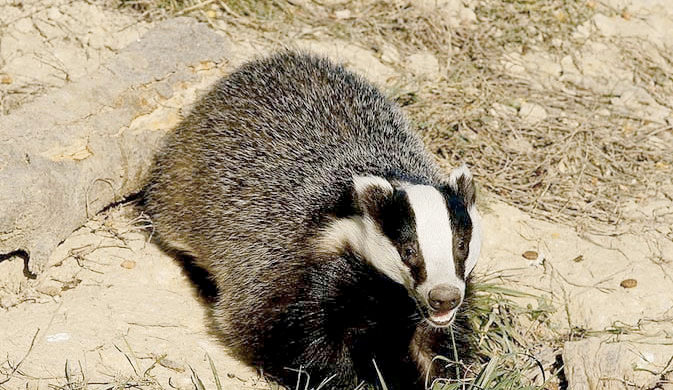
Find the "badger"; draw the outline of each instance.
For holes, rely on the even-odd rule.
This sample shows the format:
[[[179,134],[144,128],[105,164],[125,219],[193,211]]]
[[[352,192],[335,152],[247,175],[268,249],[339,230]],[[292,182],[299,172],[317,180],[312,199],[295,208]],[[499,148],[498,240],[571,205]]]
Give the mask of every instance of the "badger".
[[[217,290],[211,308],[213,326],[224,343],[239,358],[281,384],[294,389],[301,372],[313,388],[352,389],[363,382],[392,389],[422,388],[428,375],[449,375],[432,366],[434,355],[453,356],[451,330],[458,313],[462,310],[470,275],[479,257],[481,242],[480,217],[475,205],[475,186],[469,169],[463,165],[447,174],[438,167],[397,106],[368,81],[325,58],[302,52],[286,51],[246,63],[214,85],[169,136],[157,156],[145,193],[145,210],[151,218],[156,236],[164,248],[187,256],[196,268],[203,269]]]

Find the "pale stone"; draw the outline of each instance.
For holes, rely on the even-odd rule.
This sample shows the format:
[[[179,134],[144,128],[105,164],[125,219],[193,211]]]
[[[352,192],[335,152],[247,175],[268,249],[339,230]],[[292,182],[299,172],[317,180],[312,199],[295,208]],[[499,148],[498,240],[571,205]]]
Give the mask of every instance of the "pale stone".
[[[534,125],[544,120],[548,117],[547,111],[543,107],[539,105],[534,103],[524,102],[521,106],[519,112],[519,116],[526,124],[530,125]]]
[[[340,10],[335,12],[335,17],[338,19],[348,19],[352,17],[352,14],[350,10],[346,9],[342,10]]]
[[[514,107],[498,103],[493,103],[491,107],[490,114],[496,117],[503,118],[511,118],[517,115],[517,111]]]
[[[382,48],[381,60],[386,63],[399,64],[401,61],[400,55],[396,47],[393,45],[385,43]]]
[[[21,18],[23,19],[19,19],[16,23],[16,29],[20,32],[25,33],[29,32],[34,29],[33,21],[29,18]]]
[[[416,77],[437,78],[439,75],[439,63],[436,57],[432,53],[425,51],[408,56],[405,61],[407,69],[409,69]]]

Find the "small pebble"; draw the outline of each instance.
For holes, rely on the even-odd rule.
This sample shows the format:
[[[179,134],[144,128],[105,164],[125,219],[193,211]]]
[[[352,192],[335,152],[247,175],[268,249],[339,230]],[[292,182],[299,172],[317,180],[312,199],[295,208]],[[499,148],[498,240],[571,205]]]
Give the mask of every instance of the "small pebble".
[[[136,262],[132,260],[125,260],[119,265],[122,267],[127,269],[131,269],[135,268],[136,264]]]
[[[528,250],[530,251],[526,251],[521,255],[526,259],[531,260],[535,260],[538,258],[538,254],[536,251]]]
[[[576,257],[573,260],[573,262],[577,262],[576,263],[584,261],[584,259],[583,255],[580,255]]]
[[[71,338],[70,334],[66,333],[55,333],[57,334],[48,335],[45,337],[47,342],[62,342],[67,341]]]
[[[340,10],[335,12],[335,15],[336,19],[347,19],[351,18],[352,15],[350,10],[346,9],[342,10]]]
[[[632,279],[627,279],[623,280],[620,284],[621,287],[626,288],[633,288],[637,286],[637,280],[630,278]]]

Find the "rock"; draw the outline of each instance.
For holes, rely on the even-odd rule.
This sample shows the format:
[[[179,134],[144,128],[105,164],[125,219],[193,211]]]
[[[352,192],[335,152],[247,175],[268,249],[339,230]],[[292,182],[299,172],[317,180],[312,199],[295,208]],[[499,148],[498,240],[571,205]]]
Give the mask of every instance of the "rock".
[[[226,42],[205,25],[188,18],[178,18],[166,21],[129,46],[105,65],[89,75],[66,85],[62,89],[41,97],[0,118],[0,144],[4,145],[0,153],[0,203],[0,255],[29,255],[29,268],[34,274],[42,271],[52,250],[67,236],[104,207],[141,188],[144,176],[150,167],[154,149],[173,124],[167,124],[158,131],[145,127],[127,131],[133,120],[161,108],[162,98],[154,86],[163,83],[186,86],[201,80],[198,66],[207,61],[222,62],[228,53]]]
[[[505,146],[509,151],[520,154],[527,154],[533,152],[534,149],[532,144],[526,139],[522,137],[511,137],[505,141]]]
[[[386,63],[395,64],[400,64],[401,60],[399,52],[395,46],[388,43],[385,43],[382,48],[381,60]]]
[[[639,38],[664,48],[673,37],[673,18],[664,14],[655,12],[651,12],[643,10],[636,15],[628,11],[624,10],[621,15],[609,17],[599,13],[592,18],[593,26],[598,33],[603,36],[608,37]]]
[[[131,269],[135,268],[136,264],[136,262],[132,260],[125,260],[119,265],[123,268],[127,269]]]
[[[624,288],[635,288],[637,285],[637,281],[636,279],[628,278],[630,279],[626,279],[621,282],[620,281],[620,286]]]
[[[670,389],[670,387],[662,387],[656,385],[659,383],[670,383],[668,378],[653,375],[648,371],[659,372],[666,364],[671,355],[671,347],[664,345],[653,345],[624,342],[606,342],[596,337],[592,337],[587,339],[565,343],[563,353],[564,371],[568,386],[568,390],[623,390],[625,382],[636,388],[655,388]]]
[[[146,31],[153,22],[139,22],[131,14],[119,12],[101,4],[90,4],[83,2],[63,2],[59,0],[50,0],[38,1],[27,0],[13,3],[22,9],[9,6],[8,2],[0,2],[0,27],[2,38],[0,49],[0,61],[3,73],[10,75],[15,80],[10,93],[3,94],[1,116],[53,89],[61,87],[73,80],[90,73],[109,60],[122,48],[136,41]]]
[[[335,12],[335,18],[340,20],[352,18],[352,13],[351,11],[347,9],[342,9],[344,10],[339,10]]]
[[[635,87],[625,88],[618,97],[614,97],[610,101],[615,109],[624,113],[628,113],[637,117],[646,119],[660,124],[665,125],[672,116],[671,110],[659,104],[656,99],[649,94],[643,87]]]
[[[34,24],[30,18],[23,18],[17,21],[16,22],[16,27],[19,32],[25,33],[29,32],[34,29]]]
[[[517,114],[517,110],[513,106],[497,103],[493,103],[489,112],[492,115],[499,118],[508,119],[515,117]]]
[[[541,121],[545,120],[548,115],[545,109],[541,106],[537,104],[526,102],[524,102],[521,106],[518,114],[522,121],[528,125],[534,125]]]
[[[464,7],[459,10],[458,15],[458,19],[460,24],[472,24],[477,22],[477,18],[475,13],[472,9],[465,7]]]
[[[604,390],[622,388],[621,384],[612,383],[608,380],[603,380],[600,378],[617,378],[631,370],[627,361],[622,358],[625,352],[623,344],[604,344],[597,338],[591,338],[586,340],[565,343],[563,352],[564,370],[569,390]]]
[[[342,63],[352,70],[362,74],[368,79],[379,85],[384,85],[388,83],[390,79],[396,77],[396,73],[388,66],[383,64],[372,52],[352,43],[341,40],[320,41],[308,40],[300,40],[295,43],[297,48],[311,51],[317,54],[326,56]]]
[[[25,279],[24,272],[24,260],[18,256],[13,258],[7,259],[0,261],[0,275],[3,277],[0,280],[0,307],[9,307],[8,304],[9,300],[5,299],[14,294],[19,294],[23,289],[22,283]]]
[[[431,79],[435,79],[439,77],[439,63],[436,57],[430,52],[424,51],[408,56],[406,59],[405,64],[408,70],[410,70],[416,77],[423,77]]]
[[[462,0],[411,0],[410,4],[425,13],[434,15],[437,14],[441,15],[443,20],[450,26],[455,28],[464,25],[469,25],[476,22],[476,15],[473,9],[474,7],[473,2],[466,2]]]

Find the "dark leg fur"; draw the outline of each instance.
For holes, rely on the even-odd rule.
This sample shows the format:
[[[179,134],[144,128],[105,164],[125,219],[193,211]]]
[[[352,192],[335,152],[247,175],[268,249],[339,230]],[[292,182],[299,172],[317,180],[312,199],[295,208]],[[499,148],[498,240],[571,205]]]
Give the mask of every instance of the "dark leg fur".
[[[189,278],[196,290],[200,298],[209,305],[211,305],[215,302],[218,293],[218,289],[209,272],[197,264],[193,256],[185,252],[172,248],[159,239],[155,237],[155,240],[162,250],[176,259],[182,267],[184,273]]]
[[[183,251],[174,248],[168,243],[161,239],[160,235],[153,235],[154,242],[166,253],[174,257],[182,266],[184,272],[193,284],[201,298],[208,304],[213,304],[217,296],[218,290],[216,285],[213,281],[211,275],[203,268],[197,265],[193,256]],[[140,213],[146,212],[148,200],[148,186],[146,186],[136,194],[131,195],[136,202],[135,209]]]
[[[311,380],[310,387],[317,387],[323,379],[334,376],[326,389],[354,389],[361,380],[375,385],[379,382],[373,359],[386,382],[387,389],[419,389],[419,373],[409,353],[409,347],[419,318],[416,312],[416,304],[403,287],[384,276],[356,256],[343,256],[307,266],[307,272],[301,285],[305,286],[298,300],[291,304],[266,334],[262,349],[257,354],[256,362],[265,372],[286,386],[295,387],[298,374],[285,368],[303,369],[309,373]]]
[[[209,272],[196,264],[193,257],[182,252],[175,252],[175,257],[181,264],[185,273],[197,290],[198,294],[206,303],[210,304],[214,303],[218,293],[217,285],[213,281]]]

